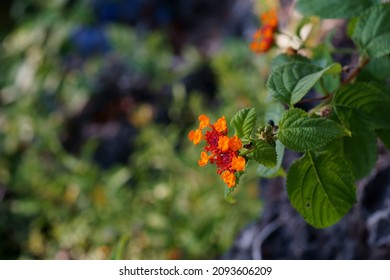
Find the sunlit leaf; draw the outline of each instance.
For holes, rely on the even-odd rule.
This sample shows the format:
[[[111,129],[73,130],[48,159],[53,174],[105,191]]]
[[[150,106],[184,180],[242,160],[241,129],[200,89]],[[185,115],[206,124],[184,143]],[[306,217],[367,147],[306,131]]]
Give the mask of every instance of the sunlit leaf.
[[[297,108],[287,110],[279,124],[278,139],[288,148],[297,151],[302,151],[320,148],[335,139],[349,134],[343,127],[334,121],[326,118],[317,118],[309,117],[306,112]]]

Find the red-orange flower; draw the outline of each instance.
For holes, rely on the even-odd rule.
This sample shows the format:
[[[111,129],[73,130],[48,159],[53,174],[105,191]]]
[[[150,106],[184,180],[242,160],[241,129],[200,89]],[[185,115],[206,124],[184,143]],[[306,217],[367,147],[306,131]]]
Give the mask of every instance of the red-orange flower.
[[[272,9],[262,14],[261,17],[262,27],[256,30],[252,37],[252,41],[250,44],[250,48],[253,52],[258,53],[263,53],[267,51],[271,48],[274,41],[274,34],[277,27],[278,21],[276,10]]]
[[[262,24],[270,26],[273,28],[276,28],[278,23],[278,19],[276,10],[274,9],[272,9],[262,14],[261,15],[261,20]]]
[[[202,152],[198,161],[198,166],[203,166],[209,163],[217,165],[217,173],[221,175],[222,180],[226,183],[229,188],[234,187],[236,183],[236,175],[234,173],[244,171],[246,162],[244,157],[238,155],[243,143],[236,135],[230,138],[227,134],[228,132],[226,120],[224,116],[218,119],[214,124],[210,124],[209,118],[205,115],[199,115],[199,129],[190,131],[188,137],[194,144],[198,144],[203,138],[207,143]],[[203,134],[202,129],[207,127],[210,129]]]

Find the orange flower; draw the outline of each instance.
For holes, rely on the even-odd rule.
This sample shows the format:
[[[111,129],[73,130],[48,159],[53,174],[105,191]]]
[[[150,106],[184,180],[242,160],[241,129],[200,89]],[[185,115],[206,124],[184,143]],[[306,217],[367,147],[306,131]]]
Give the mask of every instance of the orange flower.
[[[222,152],[226,152],[229,148],[229,137],[227,136],[221,136],[218,141],[218,150],[219,148]]]
[[[273,40],[274,32],[274,30],[271,26],[267,25],[266,25],[261,28],[262,37],[265,39],[269,39]]]
[[[263,36],[262,30],[259,28],[259,30],[258,28],[252,36],[253,40],[261,40]]]
[[[245,163],[246,165],[245,159],[241,156],[237,156],[239,157],[233,157],[232,160],[232,169],[235,169],[237,171],[244,171],[245,169]]]
[[[202,159],[198,160],[198,164],[199,166],[203,166],[207,164],[209,160],[209,157],[207,153],[203,151],[201,153],[201,158]]]
[[[250,48],[252,51],[253,52],[258,54],[259,53],[263,53],[267,51],[270,48],[267,42],[261,41],[263,42],[253,42],[250,44]]]
[[[191,130],[188,135],[189,140],[193,142],[195,145],[199,144],[202,138],[202,131],[199,129],[195,130]]]
[[[210,119],[205,115],[201,115],[198,117],[199,123],[199,129],[191,130],[187,137],[195,144],[198,144],[203,138],[207,144],[203,149],[200,155],[200,159],[198,161],[198,166],[204,166],[209,163],[217,165],[217,172],[229,188],[234,187],[236,183],[236,172],[244,171],[246,163],[245,158],[238,155],[239,151],[242,147],[242,143],[238,136],[236,135],[230,138],[228,135],[228,129],[225,117],[223,116],[217,120],[214,124],[210,124]],[[202,129],[209,127],[203,136]]]
[[[203,114],[199,116],[198,119],[200,123],[199,124],[199,129],[203,129],[208,126],[210,122],[209,117]]]
[[[224,116],[223,116],[217,120],[214,124],[215,129],[219,132],[223,132],[227,130],[227,125],[226,120]]]
[[[231,172],[227,170],[228,171],[223,172],[221,175],[222,180],[226,183],[229,188],[233,187],[234,186],[236,182],[236,178],[234,174],[234,173]]]
[[[238,151],[242,147],[242,143],[240,139],[239,139],[237,135],[233,136],[233,137],[229,139],[229,144],[228,144],[230,149],[234,151]]]
[[[260,29],[254,34],[253,39],[253,40],[250,45],[250,48],[253,52],[258,53],[263,53],[267,51],[271,48],[274,39],[273,36],[273,30],[266,26]]]
[[[264,25],[268,25],[274,28],[276,28],[278,23],[278,19],[276,10],[274,9],[272,9],[266,12],[261,15],[261,20]]]
[[[256,30],[252,37],[252,41],[250,44],[250,48],[253,52],[258,53],[264,53],[270,49],[274,40],[274,34],[278,24],[278,20],[277,13],[275,9],[271,9],[261,15],[262,27]]]

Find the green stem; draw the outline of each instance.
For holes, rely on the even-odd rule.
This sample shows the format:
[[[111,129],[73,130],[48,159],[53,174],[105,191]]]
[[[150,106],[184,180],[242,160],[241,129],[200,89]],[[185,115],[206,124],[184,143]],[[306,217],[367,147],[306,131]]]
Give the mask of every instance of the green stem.
[[[249,154],[255,150],[255,149],[253,146],[252,148],[245,150],[247,151],[242,152],[238,155],[243,156],[244,156]]]

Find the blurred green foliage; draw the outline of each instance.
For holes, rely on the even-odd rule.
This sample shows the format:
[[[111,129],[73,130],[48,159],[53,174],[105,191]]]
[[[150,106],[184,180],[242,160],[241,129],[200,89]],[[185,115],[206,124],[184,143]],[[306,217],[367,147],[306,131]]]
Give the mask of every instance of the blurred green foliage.
[[[173,55],[162,33],[139,34],[127,26],[109,25],[105,29],[112,43],[111,54],[151,78],[152,87],[158,88],[166,84],[173,85],[174,99],[168,112],[174,121],[168,124],[161,124],[145,121],[139,125],[135,152],[131,155],[128,165],[119,165],[103,170],[92,161],[94,142],[87,143],[78,156],[66,152],[60,142],[66,120],[80,111],[90,97],[99,71],[106,63],[107,55],[96,55],[84,60],[81,68],[70,69],[64,66],[68,58],[64,53],[73,27],[84,19],[81,6],[63,13],[62,1],[54,1],[52,5],[43,5],[34,16],[20,18],[16,25],[3,39],[0,52],[0,186],[3,193],[0,202],[0,259],[50,259],[61,258],[84,259],[216,259],[227,250],[240,230],[258,216],[261,208],[255,171],[250,166],[234,195],[238,197],[236,204],[228,204],[223,197],[224,186],[212,167],[199,168],[196,163],[201,149],[187,142],[187,132],[181,129],[180,118],[184,109],[195,117],[205,112],[214,120],[223,114],[229,119],[238,109],[254,104],[265,105],[264,81],[262,61],[250,54],[245,42],[237,40],[226,41],[218,52],[211,56],[210,62],[218,78],[218,101],[224,105],[211,108],[198,93],[189,95],[188,104],[184,104],[180,79],[204,62],[202,56],[192,46],[186,47],[179,67],[172,67]],[[23,14],[23,1],[18,1],[18,12]],[[177,150],[174,145],[183,141],[182,149]]]

